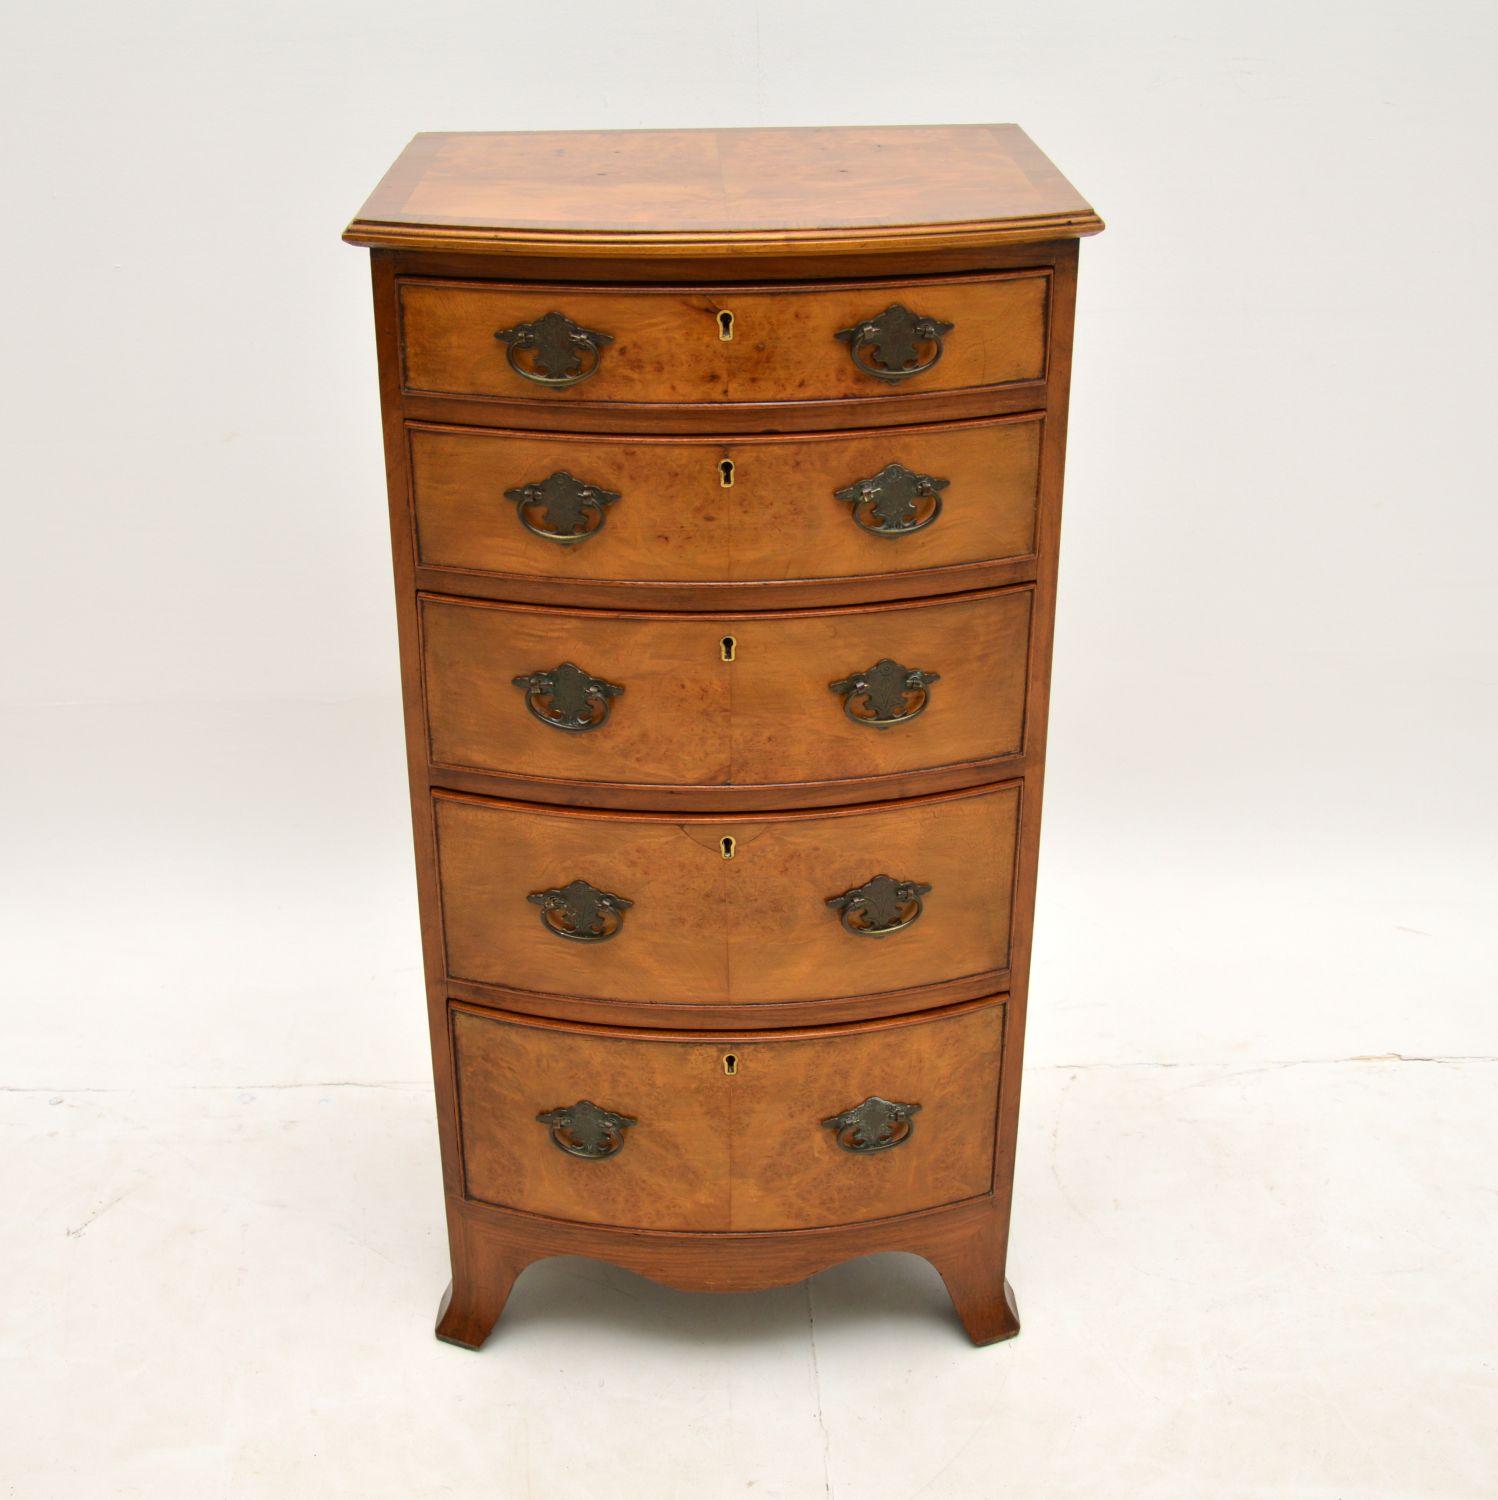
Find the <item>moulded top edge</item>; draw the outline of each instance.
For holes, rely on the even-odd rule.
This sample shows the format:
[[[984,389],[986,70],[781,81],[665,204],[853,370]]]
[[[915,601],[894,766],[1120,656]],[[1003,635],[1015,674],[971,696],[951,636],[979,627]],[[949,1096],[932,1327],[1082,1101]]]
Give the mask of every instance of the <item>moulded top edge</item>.
[[[1104,228],[1098,215],[1017,125],[965,125],[672,131],[436,133],[415,136],[344,233],[348,242],[376,248],[487,253],[542,252],[555,255],[806,254],[971,247],[1084,236]]]

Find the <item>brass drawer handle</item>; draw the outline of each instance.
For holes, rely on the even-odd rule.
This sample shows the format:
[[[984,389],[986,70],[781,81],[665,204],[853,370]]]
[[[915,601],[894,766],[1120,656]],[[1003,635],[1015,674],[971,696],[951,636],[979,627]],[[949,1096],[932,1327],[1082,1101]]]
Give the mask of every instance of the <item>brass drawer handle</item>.
[[[546,930],[561,938],[582,942],[603,942],[615,936],[622,927],[625,913],[634,903],[621,896],[601,890],[580,878],[564,886],[530,893],[525,899],[541,908],[539,916]]]
[[[940,674],[906,667],[886,657],[865,670],[829,684],[831,690],[842,695],[844,711],[853,722],[880,730],[912,719],[924,712],[930,701],[929,686],[940,680]]]
[[[579,480],[565,471],[557,471],[543,481],[522,485],[504,491],[505,498],[515,502],[519,521],[531,534],[563,544],[574,544],[585,540],[602,529],[606,520],[606,508],[619,500],[621,495]]]
[[[891,463],[877,474],[836,491],[835,498],[852,504],[851,517],[859,527],[872,535],[889,538],[906,536],[932,525],[940,516],[942,509],[941,491],[947,488],[951,481],[912,471],[899,463]]]
[[[919,919],[923,911],[922,897],[932,891],[931,884],[896,879],[881,873],[864,884],[827,900],[827,906],[837,911],[844,928],[853,934],[878,938],[903,930]]]
[[[524,690],[527,710],[542,723],[562,731],[579,733],[601,728],[610,718],[612,700],[624,692],[623,686],[597,679],[570,662],[563,662],[558,667],[515,676],[511,683]]]
[[[863,373],[888,382],[904,381],[927,372],[939,362],[944,351],[943,336],[951,331],[955,325],[930,316],[915,314],[897,302],[877,316],[837,332],[836,337],[847,344],[854,364]],[[933,352],[922,362],[921,352],[928,347]]]
[[[635,1118],[604,1109],[584,1098],[571,1106],[544,1111],[535,1116],[538,1122],[550,1127],[551,1139],[557,1147],[572,1156],[588,1160],[601,1160],[616,1154],[624,1143],[624,1131],[637,1123]]]
[[[922,1108],[919,1104],[894,1102],[878,1096],[870,1096],[857,1106],[822,1121],[823,1126],[834,1131],[838,1147],[851,1152],[870,1153],[891,1149],[906,1142],[913,1132],[912,1116]]]
[[[593,375],[601,364],[603,346],[613,341],[612,335],[582,327],[560,312],[551,311],[539,319],[495,332],[494,337],[507,345],[506,357],[511,369],[526,380],[549,387],[560,388],[577,384]],[[524,350],[531,355],[529,364],[522,364],[516,355]],[[591,358],[584,364],[584,355]]]

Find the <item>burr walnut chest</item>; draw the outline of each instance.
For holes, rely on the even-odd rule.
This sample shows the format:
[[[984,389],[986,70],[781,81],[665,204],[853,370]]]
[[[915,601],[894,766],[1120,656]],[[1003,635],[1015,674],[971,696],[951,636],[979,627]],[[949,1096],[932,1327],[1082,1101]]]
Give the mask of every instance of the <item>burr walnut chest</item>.
[[[1035,883],[1078,241],[1102,222],[1020,130],[1005,126],[420,135],[403,152],[344,236],[371,251],[420,907],[452,1273],[436,1332],[466,1347],[484,1342],[522,1268],[549,1254],[592,1255],[684,1289],[742,1290],[790,1282],[850,1256],[905,1249],[934,1263],[972,1340],[985,1344],[1019,1329],[1005,1270]]]

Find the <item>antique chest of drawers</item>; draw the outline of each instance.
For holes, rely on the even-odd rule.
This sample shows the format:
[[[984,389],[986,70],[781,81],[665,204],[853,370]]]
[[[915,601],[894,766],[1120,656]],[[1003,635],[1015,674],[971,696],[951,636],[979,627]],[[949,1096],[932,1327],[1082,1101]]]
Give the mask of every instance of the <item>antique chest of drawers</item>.
[[[452,1266],[438,1336],[474,1348],[487,1337],[520,1270],[548,1254],[593,1255],[682,1288],[740,1290],[794,1281],[845,1258],[895,1248],[933,1261],[972,1340],[991,1343],[1019,1329],[1005,1271],[1036,868],[1077,250],[1102,222],[1015,126],[419,135],[344,235],[371,252],[428,1005]]]

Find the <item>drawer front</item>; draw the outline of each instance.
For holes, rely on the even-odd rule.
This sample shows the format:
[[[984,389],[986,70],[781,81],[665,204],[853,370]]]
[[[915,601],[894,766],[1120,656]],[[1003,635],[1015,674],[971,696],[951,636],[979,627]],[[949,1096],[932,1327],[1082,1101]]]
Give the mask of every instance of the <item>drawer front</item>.
[[[498,576],[553,580],[665,583],[717,583],[860,578],[1028,557],[1034,553],[1042,420],[1028,417],[835,436],[727,439],[645,439],[535,435],[418,425],[408,431],[418,564]]]
[[[664,1230],[711,1231],[811,1228],[888,1217],[984,1195],[991,1191],[1005,1006],[991,1001],[923,1018],[863,1026],[705,1038],[537,1023],[454,1008],[452,1022],[466,1195],[474,1199],[566,1220]]]
[[[991,387],[1045,379],[1049,271],[1040,270],[955,279],[857,283],[813,288],[585,288],[403,279],[399,291],[404,385],[413,394],[652,404],[798,402]]]
[[[743,786],[836,782],[995,759],[1021,751],[1033,590],[1026,585],[934,603],[884,605],[854,609],[708,616],[558,610],[421,596],[422,656],[431,756],[434,764],[532,778],[645,786]]]
[[[1020,794],[1018,783],[862,810],[734,817],[589,813],[438,794],[434,805],[448,979],[530,992],[645,1003],[768,1003],[839,998],[901,990],[999,972],[1008,966]]]

